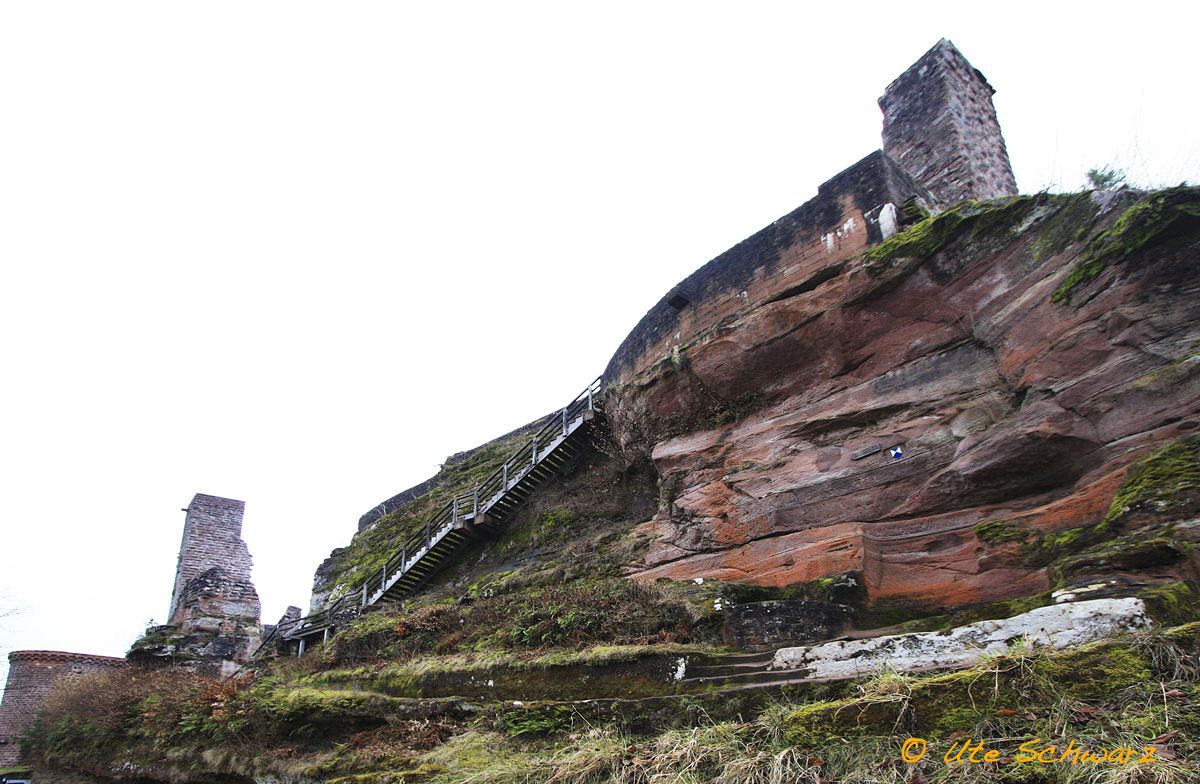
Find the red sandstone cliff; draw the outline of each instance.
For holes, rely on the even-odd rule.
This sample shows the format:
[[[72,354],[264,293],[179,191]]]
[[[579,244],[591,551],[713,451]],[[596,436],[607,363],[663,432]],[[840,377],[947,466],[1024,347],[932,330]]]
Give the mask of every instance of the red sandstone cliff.
[[[1049,588],[1047,571],[1004,541],[989,544],[976,536],[976,525],[992,520],[1030,534],[1092,525],[1103,518],[1128,466],[1155,447],[1198,427],[1200,415],[1200,189],[1179,189],[1158,194],[1113,193],[1026,197],[957,208],[857,257],[806,290],[742,311],[609,391],[609,416],[626,451],[650,453],[671,502],[638,531],[646,540],[643,558],[628,569],[637,579],[706,577],[778,586],[848,571],[862,572],[871,600],[905,598],[945,607],[1033,593]]]

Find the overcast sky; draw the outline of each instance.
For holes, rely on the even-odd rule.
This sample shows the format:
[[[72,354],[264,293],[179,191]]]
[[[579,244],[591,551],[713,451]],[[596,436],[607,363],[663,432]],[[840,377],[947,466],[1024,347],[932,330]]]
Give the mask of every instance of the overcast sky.
[[[670,286],[718,253],[812,197],[820,183],[880,146],[877,98],[887,84],[944,35],[988,76],[1022,191],[1078,189],[1089,167],[1114,163],[1141,184],[1200,182],[1194,5],[1021,4],[573,3],[38,2],[0,4],[0,593],[20,614],[0,621],[0,651],[49,648],[120,656],[151,618],[165,622],[186,505],[196,491],[241,499],[265,621],[272,623],[289,603],[306,606],[313,570],[332,548],[347,544],[363,511],[433,473],[443,459],[559,407],[600,373],[623,336]]]

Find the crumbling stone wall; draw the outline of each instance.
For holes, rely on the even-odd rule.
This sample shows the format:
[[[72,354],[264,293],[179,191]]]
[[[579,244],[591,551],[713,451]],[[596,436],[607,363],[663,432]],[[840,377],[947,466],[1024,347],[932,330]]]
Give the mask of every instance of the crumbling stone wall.
[[[10,667],[2,703],[0,703],[0,767],[11,767],[18,762],[20,733],[35,717],[46,697],[55,684],[66,678],[88,673],[126,667],[126,660],[119,658],[54,651],[16,651],[9,654]]]
[[[889,86],[878,102],[884,114],[883,151],[931,191],[942,207],[970,199],[989,199],[1017,193],[1017,188],[992,99],[994,91],[981,72],[974,68],[948,40],[942,39]]]
[[[220,567],[230,580],[240,580],[249,585],[252,560],[241,534],[245,503],[241,501],[196,493],[187,510],[168,622],[177,625],[184,622],[186,615],[186,595],[196,593],[188,587],[197,577],[215,567]],[[258,603],[256,593],[253,602]]]

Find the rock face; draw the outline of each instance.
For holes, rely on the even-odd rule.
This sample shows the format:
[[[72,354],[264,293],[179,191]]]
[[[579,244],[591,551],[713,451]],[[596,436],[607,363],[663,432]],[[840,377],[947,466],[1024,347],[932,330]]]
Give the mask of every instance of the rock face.
[[[818,197],[704,266],[664,296],[617,350],[606,371],[608,417],[627,460],[651,457],[662,481],[664,507],[641,529],[642,555],[626,572],[637,579],[717,579],[779,588],[849,571],[861,574],[870,606],[891,602],[938,610],[1049,591],[1046,552],[1057,553],[1055,531],[1069,541],[1104,517],[1129,465],[1158,446],[1200,426],[1200,275],[1200,189],[1018,197],[987,81],[944,39],[888,87],[882,99],[885,147],[821,186]],[[1195,578],[1192,558],[1173,577]],[[922,220],[922,206],[942,211]],[[980,538],[978,526],[1001,535]]]
[[[863,573],[870,600],[905,599],[946,607],[1046,591],[1051,586],[1046,572],[1000,542],[986,542],[975,533],[977,525],[994,520],[1033,534],[1078,528],[1101,520],[1132,461],[1200,425],[1200,275],[1200,220],[1172,217],[1174,231],[1114,259],[1081,285],[1064,287],[1133,220],[1163,196],[1095,194],[1029,197],[950,211],[858,257],[813,289],[763,304],[721,324],[699,340],[613,389],[609,414],[627,451],[649,450],[671,501],[644,529],[645,556],[628,571],[639,579],[706,577],[778,587],[851,570]],[[1191,204],[1179,213],[1200,212],[1200,190],[1170,195]],[[737,410],[738,401],[750,401],[750,414]]]
[[[261,635],[259,598],[251,579],[251,557],[241,535],[244,502],[197,493],[188,506],[168,624],[150,629],[131,649],[129,659],[145,664],[166,663],[187,665],[215,674],[228,675],[248,659],[255,643]]]
[[[823,640],[837,636],[853,625],[854,611],[848,606],[802,599],[772,600],[740,604],[729,609],[724,620],[725,633],[730,643],[740,650],[765,650],[799,642]]]
[[[776,651],[770,669],[803,671],[803,677],[814,679],[839,679],[860,677],[886,668],[901,672],[910,672],[967,667],[986,657],[1007,653],[1016,644],[1060,649],[1095,641],[1124,632],[1146,629],[1151,625],[1142,602],[1135,598],[1101,599],[1044,607],[1003,620],[988,620],[947,631],[880,637],[866,640],[838,641],[807,647],[784,648]]]

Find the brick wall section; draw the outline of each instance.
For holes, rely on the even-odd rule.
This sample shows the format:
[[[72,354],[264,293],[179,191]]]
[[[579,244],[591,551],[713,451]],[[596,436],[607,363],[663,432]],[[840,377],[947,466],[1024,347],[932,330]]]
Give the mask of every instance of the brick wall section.
[[[82,674],[126,667],[125,659],[118,658],[52,651],[17,651],[9,654],[10,667],[2,703],[0,703],[0,767],[9,767],[17,764],[19,753],[19,737],[23,729],[34,719],[44,700],[54,685],[66,678]]]
[[[994,91],[982,74],[969,63],[950,41],[943,39],[888,86],[879,103],[884,115],[883,150],[915,179],[926,186],[943,207],[968,199],[987,199],[1016,194],[1017,188],[992,99]]]
[[[929,193],[883,153],[878,150],[821,185],[815,198],[713,259],[672,289],[646,314],[613,355],[604,374],[605,383],[624,383],[670,355],[674,347],[685,345],[720,322],[799,287],[815,286],[840,264],[895,232],[898,208],[910,201],[930,202]]]

